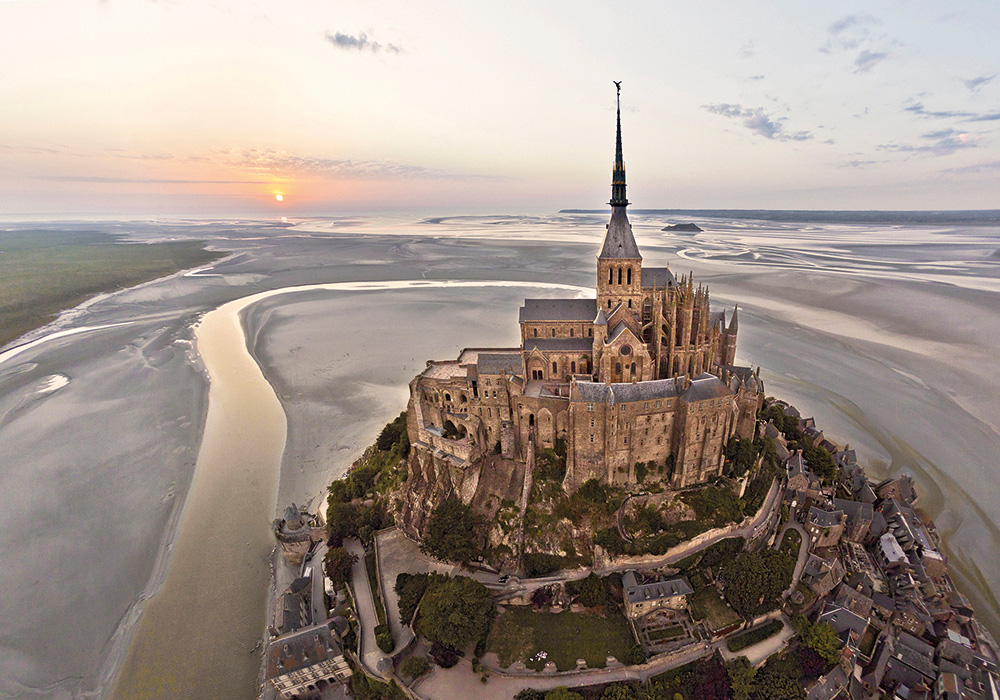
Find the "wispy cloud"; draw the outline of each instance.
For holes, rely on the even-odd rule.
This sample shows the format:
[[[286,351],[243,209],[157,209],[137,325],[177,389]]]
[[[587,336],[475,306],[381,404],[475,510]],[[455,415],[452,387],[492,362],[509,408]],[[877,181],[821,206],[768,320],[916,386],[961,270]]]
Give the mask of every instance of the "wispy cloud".
[[[347,34],[340,32],[333,32],[327,31],[325,34],[325,39],[338,48],[346,50],[354,50],[362,52],[367,51],[375,53],[385,50],[391,53],[401,54],[402,50],[399,46],[392,44],[384,44],[370,40],[365,33],[360,33],[356,35]]]
[[[880,24],[878,19],[869,15],[859,14],[852,14],[844,17],[832,23],[827,30],[830,36],[826,43],[820,48],[820,52],[829,53],[839,50],[854,50],[873,37],[870,27]]]
[[[739,58],[744,59],[748,59],[753,57],[755,53],[755,42],[751,40],[744,43],[740,48],[737,54]]]
[[[702,108],[712,113],[728,118],[740,120],[743,126],[755,133],[768,139],[779,141],[803,141],[812,139],[813,135],[808,131],[790,132],[785,131],[783,123],[787,118],[775,118],[768,114],[762,107],[746,108],[738,104],[719,103],[710,105],[703,105]]]
[[[305,156],[270,150],[249,149],[228,151],[223,156],[223,162],[249,173],[258,173],[281,178],[316,177],[366,179],[481,179],[486,176],[457,173],[450,171],[388,161],[375,161],[325,158]]]
[[[970,79],[965,79],[962,81],[969,90],[973,92],[978,92],[980,88],[994,80],[998,76],[996,74],[985,76],[981,76]]]
[[[960,174],[978,174],[985,173],[1000,172],[1000,160],[976,164],[954,168],[945,169],[941,171],[945,173]]]
[[[932,142],[923,144],[885,144],[878,146],[877,150],[937,156],[951,155],[957,151],[971,148],[975,148],[979,145],[974,137],[966,132],[960,132],[953,129],[946,129],[925,133],[920,138]]]
[[[754,75],[750,77],[750,80],[755,81],[759,81],[764,79],[765,75],[760,74],[762,75]]]
[[[924,118],[941,119],[956,119],[967,122],[1000,121],[1000,111],[978,113],[960,110],[930,110],[926,109],[922,102],[917,101],[906,106],[902,109]]]
[[[261,180],[212,180],[190,179],[144,178],[61,175],[36,175],[34,179],[63,182],[110,184],[144,184],[167,185],[220,184],[260,184]]]
[[[855,60],[855,73],[869,72],[873,68],[884,60],[890,56],[889,52],[880,52],[864,49],[858,55]]]
[[[846,162],[842,164],[842,167],[861,168],[867,167],[874,164],[878,163],[883,161],[871,160],[852,160]]]

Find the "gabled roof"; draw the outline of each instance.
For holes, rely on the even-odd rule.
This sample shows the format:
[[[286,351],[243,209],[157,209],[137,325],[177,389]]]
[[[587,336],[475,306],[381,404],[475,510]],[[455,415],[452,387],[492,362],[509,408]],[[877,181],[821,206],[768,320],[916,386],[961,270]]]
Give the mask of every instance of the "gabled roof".
[[[629,572],[622,578],[625,595],[629,603],[636,603],[675,597],[682,595],[689,595],[694,592],[689,583],[683,578],[678,578],[644,584],[637,584],[634,572]]]
[[[525,299],[524,303],[519,312],[519,322],[532,321],[593,321],[595,314],[596,302],[592,299]]]

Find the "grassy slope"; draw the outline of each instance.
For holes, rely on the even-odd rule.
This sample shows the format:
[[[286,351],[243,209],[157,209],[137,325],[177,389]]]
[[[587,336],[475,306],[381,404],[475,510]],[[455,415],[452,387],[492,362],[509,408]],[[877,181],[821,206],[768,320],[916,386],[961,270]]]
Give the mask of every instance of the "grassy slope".
[[[200,241],[148,244],[123,244],[117,237],[101,232],[32,231],[28,232],[0,232],[0,347],[51,320],[59,311],[76,306],[96,294],[135,285],[220,258],[225,254],[206,250]]]

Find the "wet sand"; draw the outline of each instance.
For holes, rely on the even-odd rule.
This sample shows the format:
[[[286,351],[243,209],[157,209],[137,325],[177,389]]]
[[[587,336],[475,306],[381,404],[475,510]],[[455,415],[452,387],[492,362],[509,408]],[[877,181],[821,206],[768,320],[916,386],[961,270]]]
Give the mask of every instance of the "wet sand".
[[[12,613],[0,626],[0,697],[91,697],[103,694],[143,610],[131,659],[186,643],[191,656],[219,654],[218,665],[252,698],[256,659],[249,652],[262,629],[270,517],[288,502],[314,498],[405,405],[407,383],[427,359],[451,358],[465,346],[508,345],[517,342],[517,308],[524,296],[561,296],[557,290],[440,287],[298,292],[264,299],[245,310],[244,323],[250,348],[284,409],[289,428],[279,476],[233,517],[232,534],[208,542],[220,525],[210,514],[231,498],[191,481],[207,386],[188,341],[196,315],[268,288],[347,281],[481,279],[590,287],[604,217],[563,215],[550,217],[483,217],[415,223],[409,218],[309,222],[286,228],[254,224],[150,226],[134,235],[208,238],[236,253],[213,268],[99,299],[40,333],[129,321],[129,325],[52,339],[0,364],[0,438],[9,449],[0,459],[0,551],[7,566],[0,574],[0,604]],[[914,472],[924,503],[939,524],[956,577],[986,624],[997,633],[1000,497],[992,487],[1000,445],[1000,360],[994,350],[1000,337],[1000,262],[989,256],[1000,247],[998,230],[805,225],[699,220],[705,234],[680,236],[661,233],[662,219],[633,217],[646,265],[668,265],[711,285],[714,306],[741,304],[740,360],[763,365],[768,392],[790,398],[840,442],[850,442],[872,473]],[[182,549],[192,571],[206,567],[231,594],[262,580],[234,618],[232,608],[208,608],[188,637],[173,633],[174,619],[147,623],[171,583]],[[217,587],[180,573],[172,605],[193,593],[213,596]],[[181,536],[198,528],[176,523],[185,500],[184,519],[203,490],[202,538]],[[150,687],[152,677],[125,671],[121,677]],[[187,674],[198,670],[198,660],[171,666]],[[243,552],[229,545],[233,541],[253,544]],[[66,543],[67,530],[81,535]]]

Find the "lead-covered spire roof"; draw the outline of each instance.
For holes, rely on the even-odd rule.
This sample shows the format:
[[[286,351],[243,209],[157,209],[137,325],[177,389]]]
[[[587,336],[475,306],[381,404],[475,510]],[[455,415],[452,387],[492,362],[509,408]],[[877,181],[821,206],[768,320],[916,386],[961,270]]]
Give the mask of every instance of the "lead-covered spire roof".
[[[612,181],[612,197],[609,203],[612,207],[612,214],[603,243],[599,259],[641,259],[626,212],[627,206],[625,172],[623,157],[620,110],[620,82],[615,82],[617,89],[616,150]]]

